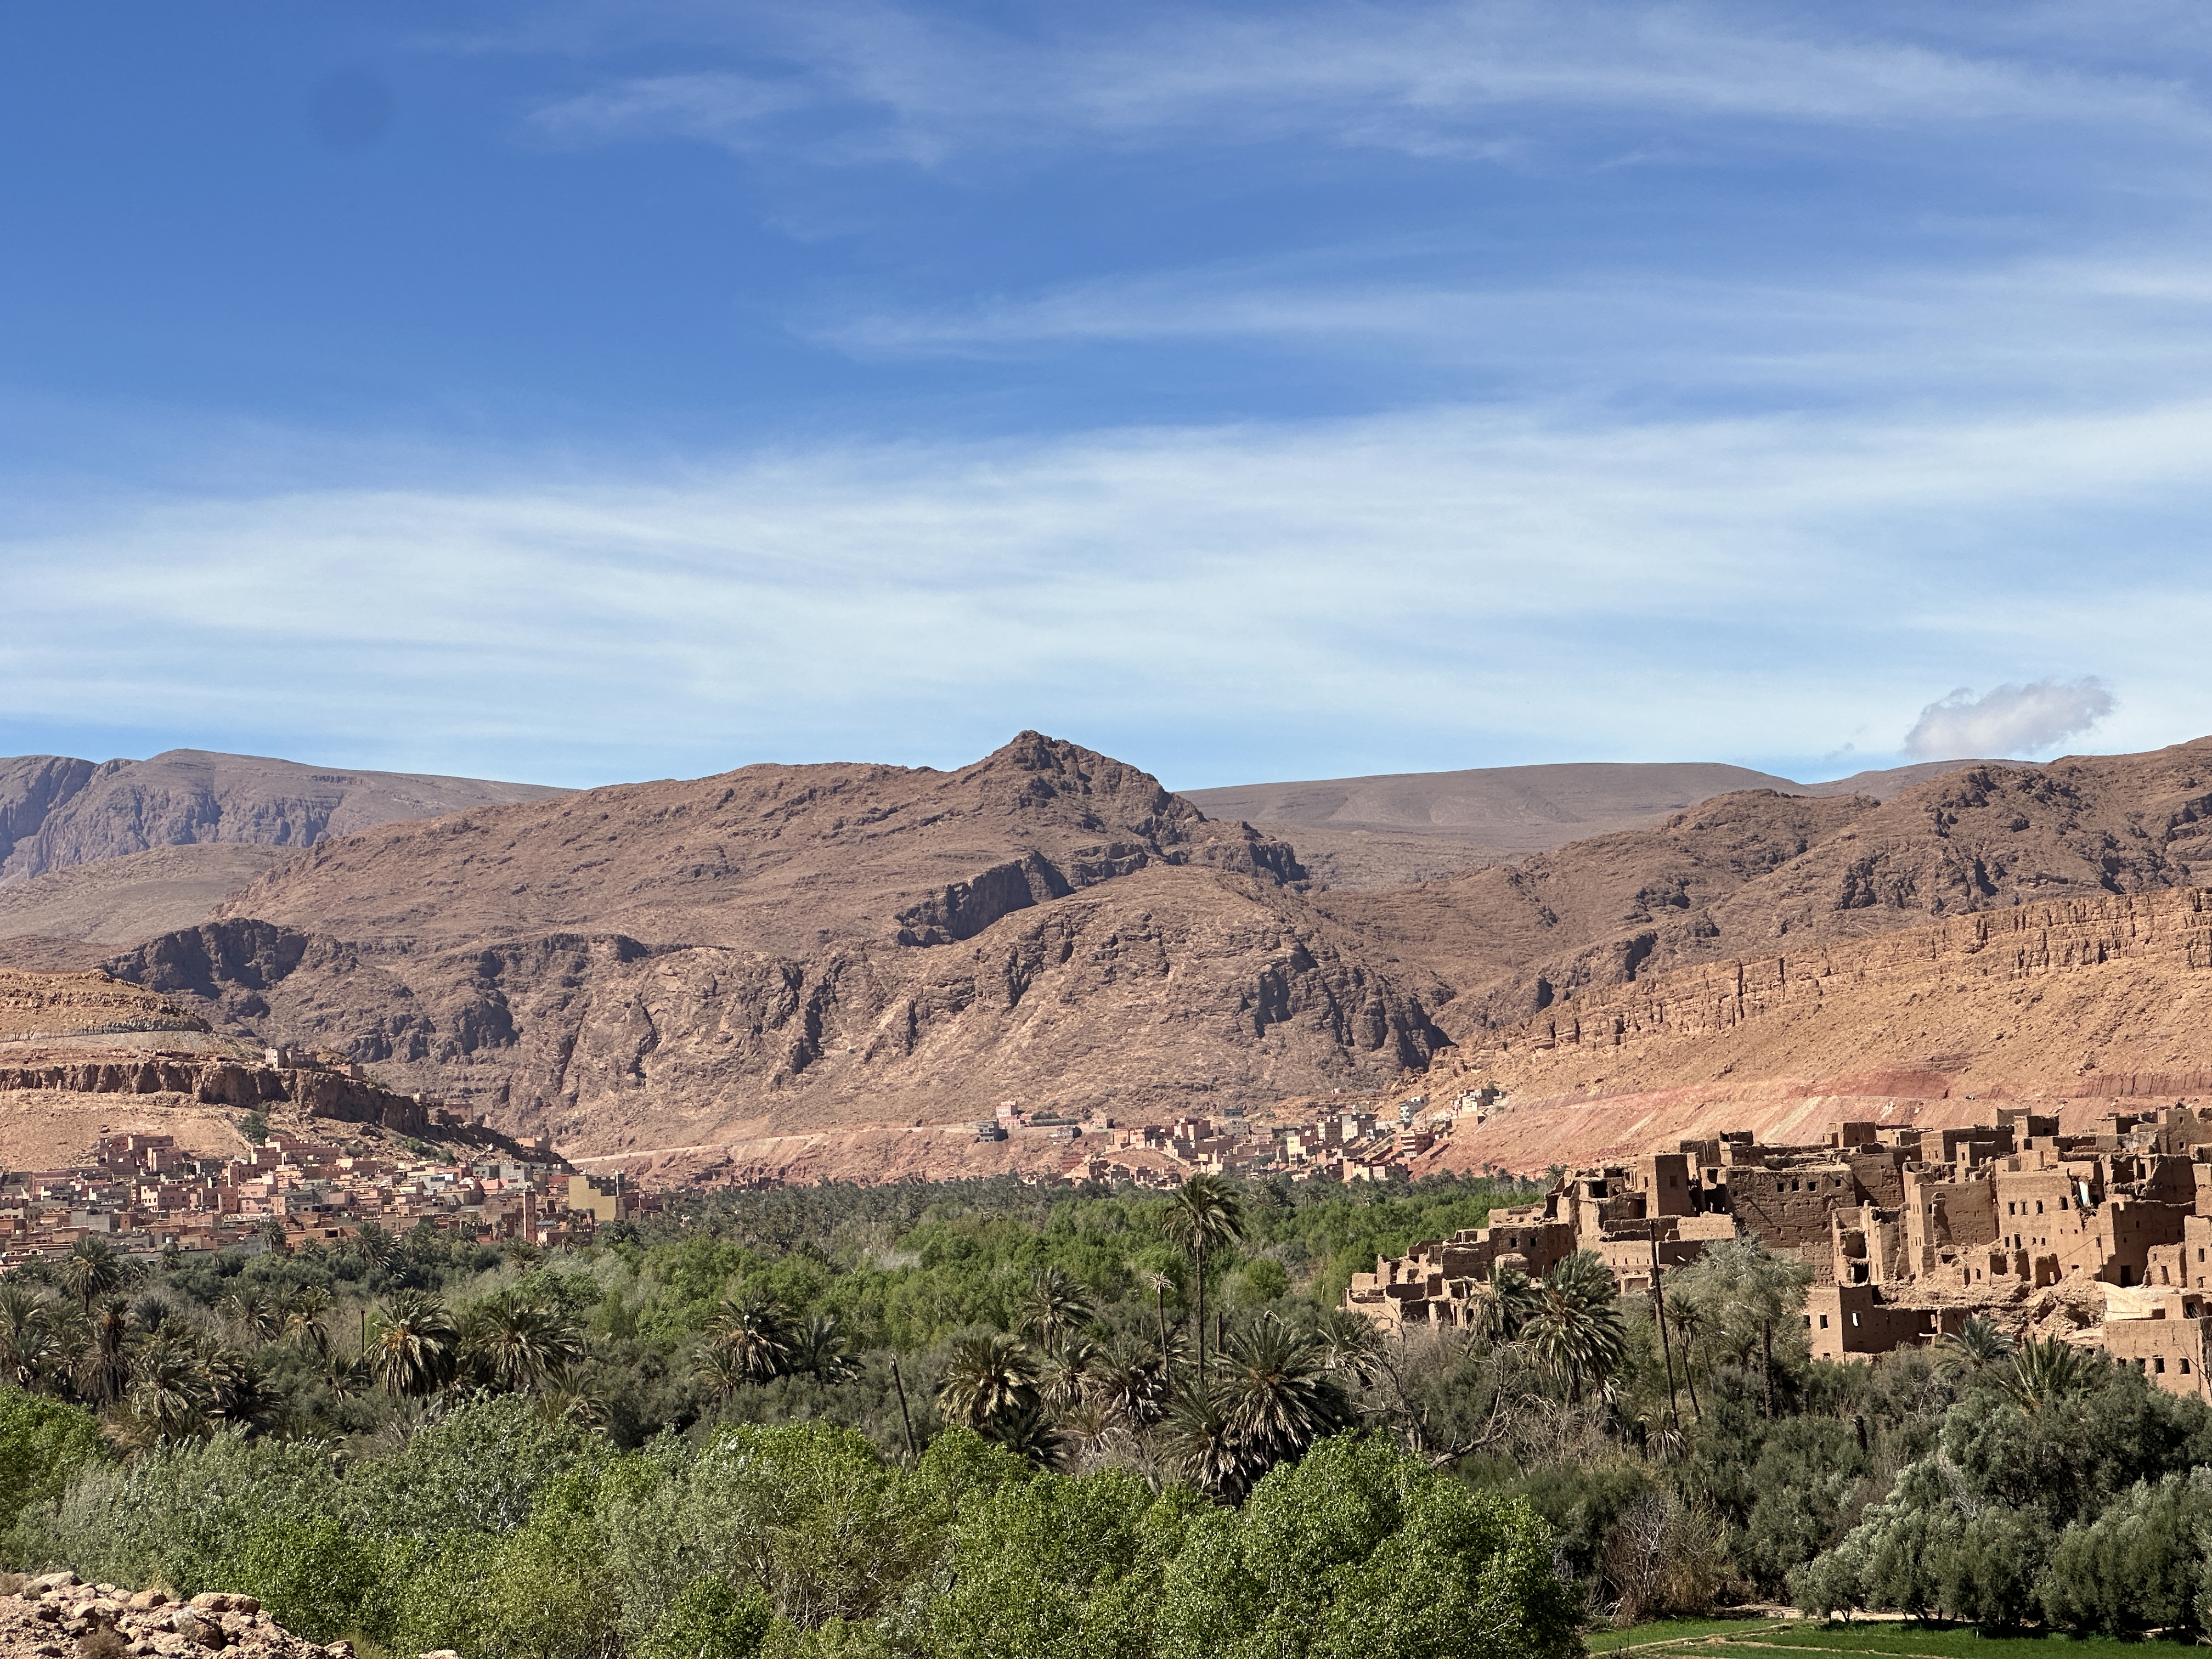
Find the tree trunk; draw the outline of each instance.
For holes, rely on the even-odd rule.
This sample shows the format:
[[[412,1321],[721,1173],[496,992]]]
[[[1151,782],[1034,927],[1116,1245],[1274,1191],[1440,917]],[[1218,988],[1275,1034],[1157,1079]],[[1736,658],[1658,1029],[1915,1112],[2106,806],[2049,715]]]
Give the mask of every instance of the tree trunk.
[[[1194,1252],[1197,1278],[1196,1292],[1196,1355],[1197,1376],[1202,1388],[1205,1376],[1205,1284],[1204,1250],[1201,1244]]]
[[[1765,1413],[1770,1420],[1774,1417],[1774,1399],[1772,1339],[1772,1322],[1771,1318],[1762,1320],[1763,1364],[1762,1368],[1765,1397]]]
[[[1661,1285],[1661,1268],[1656,1245],[1656,1225],[1654,1222],[1650,1227],[1654,1311],[1660,1330],[1669,1389],[1670,1413],[1675,1429],[1679,1431],[1679,1407],[1672,1358],[1671,1343]]]
[[[895,1356],[890,1362],[890,1374],[896,1390],[909,1459],[917,1462],[919,1456],[898,1363]]]

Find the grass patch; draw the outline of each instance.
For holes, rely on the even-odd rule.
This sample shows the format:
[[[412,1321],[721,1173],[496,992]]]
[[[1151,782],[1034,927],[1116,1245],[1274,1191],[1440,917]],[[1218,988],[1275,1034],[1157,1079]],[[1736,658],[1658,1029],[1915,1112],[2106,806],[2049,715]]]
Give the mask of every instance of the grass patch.
[[[2026,1633],[2010,1637],[1988,1637],[1969,1628],[1928,1626],[1902,1622],[1831,1623],[1747,1620],[1683,1620],[1662,1621],[1592,1635],[1586,1644],[1593,1654],[1660,1644],[1713,1656],[1733,1654],[1746,1659],[1783,1647],[1909,1659],[2027,1659],[2027,1650],[2047,1650],[2048,1658],[2088,1659],[2145,1659],[2145,1649],[2158,1644],[2108,1638],[2076,1638],[2059,1634]]]
[[[2051,1650],[2051,1659],[2063,1649],[2066,1659],[2144,1659],[2145,1648],[2166,1645],[2109,1638],[2075,1638],[2058,1634],[2025,1633],[2010,1637],[1986,1637],[1972,1629],[1923,1626],[1907,1623],[1822,1624],[1808,1622],[1778,1627],[1758,1639],[1777,1645],[1881,1655],[1926,1655],[1940,1659],[2023,1659],[2027,1649]]]
[[[1779,1622],[1748,1617],[1664,1620],[1631,1627],[1594,1633],[1586,1638],[1586,1645],[1592,1653],[1601,1653],[1673,1640],[1683,1640],[1713,1635],[1756,1636],[1764,1640],[1767,1632],[1788,1627]]]

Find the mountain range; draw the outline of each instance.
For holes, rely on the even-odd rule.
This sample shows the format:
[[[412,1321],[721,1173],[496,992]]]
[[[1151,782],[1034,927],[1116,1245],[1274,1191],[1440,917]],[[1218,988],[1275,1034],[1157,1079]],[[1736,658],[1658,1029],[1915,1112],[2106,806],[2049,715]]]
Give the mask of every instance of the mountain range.
[[[1966,1074],[2008,1040],[2008,1087],[2079,1087],[2085,1045],[1994,1011],[1911,1028],[1884,1000],[1922,996],[1920,963],[1965,952],[1958,928],[2075,929],[2101,1007],[2193,1008],[2193,909],[2156,912],[2179,951],[2119,950],[2137,906],[2191,893],[2212,870],[2212,738],[2140,756],[1939,764],[1810,787],[1723,767],[1517,768],[1172,794],[1134,766],[1031,732],[956,771],[859,764],[748,767],[714,777],[582,790],[350,774],[187,753],[73,772],[52,761],[2,763],[20,872],[0,892],[0,958],[21,968],[97,967],[200,1012],[216,1030],[341,1050],[392,1086],[467,1103],[514,1134],[550,1133],[573,1155],[880,1175],[988,1165],[968,1127],[1008,1098],[1036,1110],[1146,1121],[1474,1078],[1562,1100],[1838,1071]],[[1328,835],[1446,842],[1514,860],[1396,885],[1327,878],[1346,845]],[[2087,1060],[2108,1075],[2212,1066],[2188,1020],[2100,1018]],[[1844,1022],[1755,988],[1794,958],[1862,1000]],[[1749,971],[1763,1035],[1753,1048],[1683,1013]]]

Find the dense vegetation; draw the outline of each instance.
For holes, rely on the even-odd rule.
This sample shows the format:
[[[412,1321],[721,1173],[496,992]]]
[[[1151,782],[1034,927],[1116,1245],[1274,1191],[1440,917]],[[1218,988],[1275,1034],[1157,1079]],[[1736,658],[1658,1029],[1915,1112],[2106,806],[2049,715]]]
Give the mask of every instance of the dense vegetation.
[[[96,1241],[0,1286],[0,1556],[120,1583],[252,1590],[296,1630],[406,1653],[452,1646],[471,1659],[744,1659],[754,1654],[960,1656],[1564,1656],[1587,1627],[1790,1595],[1811,1610],[1886,1607],[2001,1628],[2195,1634],[2212,1613],[2212,1412],[2070,1347],[2011,1345],[1989,1327],[1870,1365],[1830,1367],[1806,1357],[1802,1267],[1739,1243],[1668,1276],[1665,1322],[1587,1255],[1535,1282],[1501,1271],[1479,1287],[1474,1328],[1388,1340],[1335,1305],[1352,1271],[1531,1195],[1491,1182],[1447,1180],[1355,1192],[1196,1178],[1177,1194],[1042,1193],[1010,1182],[723,1194],[571,1254],[480,1248],[424,1227],[397,1238],[368,1229],[343,1249],[169,1261],[135,1273]]]

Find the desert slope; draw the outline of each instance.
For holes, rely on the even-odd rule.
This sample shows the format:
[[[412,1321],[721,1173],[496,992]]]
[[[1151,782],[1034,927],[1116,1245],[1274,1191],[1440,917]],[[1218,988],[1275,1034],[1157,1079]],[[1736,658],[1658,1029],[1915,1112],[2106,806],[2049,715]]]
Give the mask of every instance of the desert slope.
[[[132,943],[161,933],[192,926],[212,915],[228,897],[294,854],[286,848],[247,843],[219,842],[161,847],[142,853],[56,869],[39,876],[0,886],[0,940],[34,938],[112,945]]]

